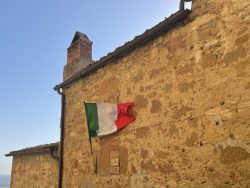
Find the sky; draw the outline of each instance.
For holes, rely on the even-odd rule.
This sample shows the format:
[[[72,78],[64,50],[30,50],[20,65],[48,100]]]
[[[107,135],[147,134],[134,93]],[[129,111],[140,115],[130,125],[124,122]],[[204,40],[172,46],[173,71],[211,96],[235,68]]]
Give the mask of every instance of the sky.
[[[60,97],[53,89],[54,86],[62,82],[63,68],[66,62],[66,50],[74,36],[75,31],[79,31],[88,35],[89,39],[93,41],[93,59],[97,60],[108,53],[113,51],[117,47],[132,39],[137,35],[142,34],[145,30],[150,28],[178,10],[179,0],[159,0],[155,1],[149,0],[127,0],[123,1],[111,0],[102,1],[97,0],[2,0],[0,7],[0,174],[10,174],[12,158],[3,156],[11,151],[33,146],[59,141],[60,124]]]

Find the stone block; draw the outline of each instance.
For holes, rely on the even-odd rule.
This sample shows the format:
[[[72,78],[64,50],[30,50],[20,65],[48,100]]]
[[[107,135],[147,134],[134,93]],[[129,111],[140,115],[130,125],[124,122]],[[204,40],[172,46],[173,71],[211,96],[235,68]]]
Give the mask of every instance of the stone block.
[[[110,174],[119,174],[119,166],[113,166],[111,167],[110,168],[110,172],[109,170]]]
[[[119,158],[118,157],[116,158],[111,158],[110,161],[110,166],[119,166]]]
[[[235,40],[235,45],[238,46],[239,46],[245,43],[249,40],[249,34],[245,34],[247,35],[244,35],[240,37]]]
[[[110,153],[110,159],[116,158],[119,157],[119,150],[111,150]]]

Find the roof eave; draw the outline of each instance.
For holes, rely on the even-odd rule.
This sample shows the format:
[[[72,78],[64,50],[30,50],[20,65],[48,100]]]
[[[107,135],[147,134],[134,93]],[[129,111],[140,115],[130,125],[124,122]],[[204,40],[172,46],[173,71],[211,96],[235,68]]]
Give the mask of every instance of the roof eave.
[[[101,67],[126,54],[130,52],[134,49],[151,40],[165,32],[171,30],[178,23],[184,19],[190,14],[191,10],[180,10],[175,13],[158,24],[150,29],[145,31],[144,33],[139,36],[136,37],[132,40],[117,48],[114,52],[110,53],[103,57],[93,64],[92,64],[88,67],[81,70],[70,78],[59,84],[54,87],[54,90],[58,91],[60,89],[67,86],[85,76],[97,70]]]
[[[16,151],[12,151],[9,153],[4,155],[7,157],[13,156],[28,155],[36,154],[47,153],[51,153],[51,151],[55,151],[58,150],[59,144],[60,143],[51,143],[53,144],[41,145],[37,146]]]

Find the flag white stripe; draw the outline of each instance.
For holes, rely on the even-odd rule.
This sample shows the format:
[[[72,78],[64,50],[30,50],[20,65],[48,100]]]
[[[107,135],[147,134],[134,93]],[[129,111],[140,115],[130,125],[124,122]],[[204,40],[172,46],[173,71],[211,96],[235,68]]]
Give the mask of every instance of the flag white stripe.
[[[118,114],[117,104],[101,103],[97,103],[98,118],[99,128],[97,131],[97,135],[100,136],[108,134],[110,134],[117,131],[117,128],[115,122],[117,118]]]

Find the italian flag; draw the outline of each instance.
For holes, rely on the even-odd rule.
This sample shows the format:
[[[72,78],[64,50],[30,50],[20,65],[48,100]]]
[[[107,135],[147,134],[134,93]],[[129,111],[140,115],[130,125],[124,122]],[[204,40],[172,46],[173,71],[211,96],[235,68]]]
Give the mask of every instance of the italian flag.
[[[135,120],[133,116],[128,114],[128,109],[134,105],[133,101],[129,103],[114,104],[106,103],[84,103],[85,107],[86,114],[88,127],[89,135],[90,137],[107,135],[115,132],[123,128]]]

